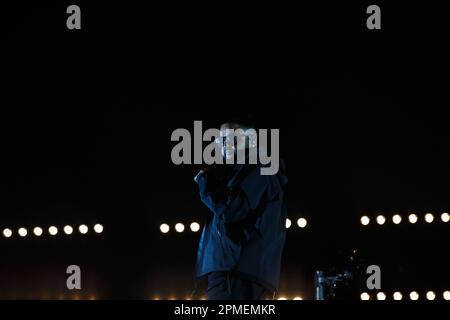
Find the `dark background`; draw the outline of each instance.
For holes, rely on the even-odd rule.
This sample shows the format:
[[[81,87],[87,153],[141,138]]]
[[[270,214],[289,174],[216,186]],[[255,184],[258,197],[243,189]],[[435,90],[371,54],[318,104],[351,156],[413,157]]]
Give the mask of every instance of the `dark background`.
[[[448,126],[449,88],[448,14],[440,2],[351,3],[344,1],[299,3],[295,6],[241,2],[142,4],[129,2],[77,3],[81,8],[82,30],[66,29],[68,2],[41,2],[32,4],[2,5],[1,127],[0,228],[11,227],[15,233],[11,239],[0,237],[0,299],[80,298],[185,298],[192,289],[193,266],[199,234],[191,232],[160,234],[160,223],[203,221],[208,212],[200,203],[193,178],[199,166],[174,166],[170,158],[172,130],[182,127],[193,131],[193,120],[202,120],[205,129],[222,123],[230,112],[256,115],[262,128],[280,128],[282,155],[288,165],[288,215],[294,223],[301,216],[308,220],[307,229],[289,228],[279,289],[282,294],[312,298],[314,270],[339,270],[351,250],[358,249],[366,262],[381,265],[383,290],[449,290],[448,225],[438,221],[430,225],[423,223],[423,214],[432,211],[436,218],[450,208],[449,130]],[[16,228],[36,226],[92,224],[100,222],[105,226],[104,234],[18,238]],[[65,289],[66,267],[72,263],[81,266],[83,290],[75,293]],[[382,30],[366,29],[366,7],[371,4],[381,5]],[[417,225],[394,225],[389,221],[394,212],[405,215],[413,211],[420,217]],[[364,213],[372,218],[382,212],[388,219],[387,225],[362,227],[358,220]]]

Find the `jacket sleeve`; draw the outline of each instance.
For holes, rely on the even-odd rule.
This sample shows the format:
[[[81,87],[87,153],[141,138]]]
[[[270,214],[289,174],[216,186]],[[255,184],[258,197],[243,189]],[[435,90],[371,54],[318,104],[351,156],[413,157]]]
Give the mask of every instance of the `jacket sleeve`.
[[[262,195],[265,189],[265,184],[261,181],[255,180],[251,175],[238,185],[228,187],[224,187],[213,191],[207,190],[207,175],[203,173],[196,177],[196,180],[199,185],[201,199],[203,202],[218,218],[226,223],[235,222],[242,220],[248,215],[250,211],[255,209],[261,200]]]

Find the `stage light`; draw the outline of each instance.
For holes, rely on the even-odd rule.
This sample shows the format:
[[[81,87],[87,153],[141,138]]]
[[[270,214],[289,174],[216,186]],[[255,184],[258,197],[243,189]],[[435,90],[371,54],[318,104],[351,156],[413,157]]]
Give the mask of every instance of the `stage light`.
[[[287,298],[285,297],[280,297],[276,300],[287,300]]]
[[[3,233],[4,237],[8,238],[12,236],[12,230],[8,228],[5,228],[3,231]]]
[[[26,236],[28,232],[27,233],[27,229],[23,228],[20,228],[18,231],[18,232],[21,237],[25,237]]]
[[[307,224],[307,223],[306,219],[302,218],[299,218],[297,221],[297,225],[301,228],[305,228]]]
[[[102,233],[104,228],[103,229],[103,225],[99,224],[95,224],[94,227],[94,231],[97,233]]]
[[[443,298],[446,300],[450,300],[450,291],[445,291],[443,294]]]
[[[160,226],[160,230],[162,233],[166,233],[169,232],[170,228],[169,225],[168,225],[164,223],[165,224],[161,224]]]
[[[393,295],[394,300],[402,300],[402,294],[399,292],[395,292]]]
[[[418,220],[417,215],[414,214],[410,214],[408,217],[408,219],[411,224],[415,224],[417,221]]]
[[[364,292],[360,295],[361,300],[370,300],[370,295],[368,293]]]
[[[443,213],[442,212],[441,217],[442,222],[448,222],[450,221],[450,217],[448,213]]]
[[[196,222],[194,222],[190,224],[190,228],[192,232],[198,232],[200,229],[200,225]]]
[[[58,229],[54,226],[50,226],[48,230],[50,235],[54,236],[55,235],[58,233]]]
[[[434,217],[431,213],[427,213],[425,216],[425,220],[428,224],[429,223],[433,222],[434,218]]]
[[[296,297],[294,297],[293,300],[303,300],[303,298],[298,296]]]
[[[64,233],[68,235],[72,234],[73,230],[73,229],[70,225],[66,225],[63,230],[64,230]]]
[[[417,292],[413,291],[412,291],[409,296],[410,296],[410,299],[413,300],[418,300],[419,298],[419,296]]]
[[[380,216],[377,216],[376,220],[379,225],[383,225],[384,224],[386,220],[384,216],[382,215],[378,215]]]
[[[38,227],[36,227],[33,229],[33,233],[37,236],[41,236],[43,232],[42,228]]]
[[[377,298],[377,300],[386,300],[386,295],[382,292],[378,292],[376,296]]]
[[[392,219],[392,220],[394,224],[398,224],[401,223],[402,219],[400,215],[397,214],[393,216]]]
[[[365,226],[369,224],[370,222],[370,218],[366,216],[362,216],[361,219],[361,224]]]
[[[85,225],[83,224],[79,226],[79,232],[82,234],[86,234],[88,231],[88,227]]]
[[[427,301],[428,300],[434,300],[436,297],[435,293],[432,291],[428,291],[426,294]]]
[[[180,233],[184,231],[185,228],[183,224],[181,223],[177,223],[175,226],[175,230]]]
[[[290,228],[291,226],[291,221],[288,217],[286,220],[285,226],[286,228]]]

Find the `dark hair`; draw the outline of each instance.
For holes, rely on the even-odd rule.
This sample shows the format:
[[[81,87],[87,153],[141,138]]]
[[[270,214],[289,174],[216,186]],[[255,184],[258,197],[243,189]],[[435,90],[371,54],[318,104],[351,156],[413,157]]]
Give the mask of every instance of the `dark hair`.
[[[227,117],[221,126],[225,125],[233,129],[241,128],[245,129],[254,128],[252,129],[257,129],[257,124],[255,118],[252,114],[247,114],[243,115],[234,115]]]

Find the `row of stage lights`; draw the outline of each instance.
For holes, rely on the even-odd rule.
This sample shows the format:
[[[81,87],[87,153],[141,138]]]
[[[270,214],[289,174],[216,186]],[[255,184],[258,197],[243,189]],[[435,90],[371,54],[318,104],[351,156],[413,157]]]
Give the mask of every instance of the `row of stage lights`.
[[[155,296],[150,299],[152,300],[190,300],[193,299],[189,296],[183,297],[170,296],[166,299],[163,298],[159,296]],[[277,297],[277,300],[302,300],[304,299],[300,296],[294,296],[290,298],[286,296],[282,295],[280,295],[278,299]],[[200,300],[206,300],[206,298],[207,297],[203,296],[198,299]]]
[[[427,223],[431,223],[436,220],[434,215],[430,213],[426,213],[424,216],[424,221]],[[386,217],[382,215],[378,215],[375,220],[378,225],[384,225],[387,221]],[[417,215],[415,214],[410,214],[409,213],[408,218],[409,223],[413,224],[417,223],[419,219]],[[403,219],[399,214],[396,214],[392,216],[392,222],[397,225],[401,223]],[[362,216],[360,220],[360,223],[364,226],[366,226],[370,224],[371,220],[368,216]],[[450,215],[447,213],[442,213],[440,216],[440,220],[445,223],[450,221]]]
[[[184,224],[182,223],[176,223],[174,227],[175,231],[179,233],[180,233],[184,232],[186,228]],[[307,225],[307,220],[304,218],[299,218],[297,221],[297,226],[300,228],[305,228]],[[196,222],[192,222],[189,227],[192,232],[198,232],[200,229],[200,224]],[[161,233],[167,233],[170,231],[170,227],[168,224],[164,223],[160,225],[160,229]],[[288,218],[287,217],[285,224],[285,228],[290,228],[292,225],[292,221]]]
[[[378,225],[383,225],[388,221],[384,215],[379,215],[374,219]],[[296,222],[297,226],[302,229],[306,227],[308,223],[305,218],[299,218]],[[424,222],[431,223],[435,221],[435,217],[432,213],[428,213],[424,215]],[[396,214],[391,217],[393,223],[397,225],[403,221],[402,215]],[[183,223],[177,223],[174,227],[175,231],[179,233],[184,232],[186,228]],[[409,223],[414,224],[420,220],[416,214],[409,214],[408,219]],[[370,224],[371,220],[368,216],[362,216],[360,222],[364,227]],[[193,232],[198,232],[200,229],[200,225],[196,222],[190,223],[190,230]],[[170,231],[170,227],[167,223],[160,224],[160,231],[163,233],[167,233]],[[440,216],[441,221],[445,223],[450,221],[450,215],[447,213],[442,213]],[[288,230],[292,225],[292,222],[288,217],[285,222],[285,226]]]
[[[307,220],[304,218],[300,218],[298,219],[297,220],[297,225],[298,227],[303,229],[304,228],[307,226]],[[291,227],[292,223],[290,219],[288,217],[286,220],[285,226],[287,229]]]
[[[379,292],[373,297],[368,293],[367,292],[363,292],[360,296],[361,301],[362,300],[386,300],[388,299],[387,295],[383,292]],[[432,291],[428,291],[425,295],[426,300],[434,300],[439,299],[439,298],[436,293]],[[411,291],[408,296],[410,301],[411,300],[415,301],[420,299],[420,297],[419,293],[415,291]],[[400,300],[404,299],[403,295],[402,293],[397,291],[392,294],[392,299],[395,300]],[[442,294],[442,298],[445,300],[450,300],[450,291],[444,291]]]
[[[280,296],[276,299],[279,300],[302,300],[304,299],[300,296],[295,296],[291,298],[287,297],[283,295]]]
[[[22,294],[14,293],[14,295],[7,295],[3,294],[0,298],[0,300],[48,300],[52,301],[57,300],[79,300],[83,301],[92,300],[96,300],[99,298],[95,295],[83,294],[84,295],[76,294],[59,294],[57,295],[49,293],[43,293],[36,295],[28,293],[29,294]]]
[[[179,223],[175,224],[174,228],[176,232],[181,233],[185,231],[185,225],[182,223]],[[192,222],[190,225],[190,230],[193,232],[197,232],[200,230],[200,226],[199,223],[195,222]],[[170,227],[168,224],[164,223],[160,225],[160,231],[163,233],[167,233],[170,231]]]
[[[40,226],[35,226],[32,231],[35,236],[39,237],[43,235],[44,231]],[[63,226],[63,234],[70,235],[74,232],[74,228],[70,225]],[[17,230],[17,234],[21,237],[26,237],[29,233],[25,227],[22,227]],[[48,229],[48,233],[52,236],[58,235],[59,229],[55,226],[50,226]],[[78,231],[82,234],[87,234],[89,230],[89,226],[82,224],[78,227]],[[13,231],[9,228],[5,228],[2,233],[5,238],[9,238],[13,236]],[[103,232],[103,226],[100,224],[95,224],[93,227],[94,232],[99,234]]]
[[[375,295],[372,295],[366,292],[362,292],[360,296],[360,300],[378,300],[382,301],[391,299],[383,292],[379,292]],[[397,291],[391,295],[392,299],[399,301],[405,299],[408,299],[414,301],[421,299],[419,293],[415,291],[411,291],[408,296],[408,298],[405,298],[401,292]],[[191,300],[191,296],[182,297],[170,296],[166,299],[159,296],[155,296],[150,299],[153,300]],[[301,296],[297,295],[289,297],[281,294],[276,300],[304,300]],[[440,299],[436,293],[432,291],[428,291],[425,295],[426,300],[431,300],[429,301]],[[442,293],[442,299],[449,301],[450,299],[450,291],[447,290]],[[201,300],[205,300],[204,296],[199,299]]]

